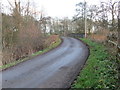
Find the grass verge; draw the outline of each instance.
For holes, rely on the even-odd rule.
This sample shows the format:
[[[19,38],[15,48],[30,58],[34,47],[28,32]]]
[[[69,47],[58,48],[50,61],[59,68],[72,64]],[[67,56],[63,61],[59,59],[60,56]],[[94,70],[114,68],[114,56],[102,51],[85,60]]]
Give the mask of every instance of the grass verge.
[[[87,61],[85,66],[82,71],[81,70],[79,77],[78,75],[77,79],[71,87],[71,89],[80,88],[93,88],[95,89],[100,88],[104,88],[113,89],[117,90],[119,86],[118,79],[118,73],[116,59],[115,57],[110,55],[107,51],[106,47],[101,44],[93,42],[87,39],[80,39],[82,40],[90,46],[90,55]]]
[[[60,38],[58,41],[59,42],[53,43],[47,48],[42,51],[40,51],[36,52],[29,56],[23,59],[18,60],[8,64],[0,66],[0,70],[1,68],[3,70],[16,65],[22,62],[30,59],[35,57],[35,56],[43,54],[53,49],[54,48],[56,48],[59,44],[60,46],[61,40]]]

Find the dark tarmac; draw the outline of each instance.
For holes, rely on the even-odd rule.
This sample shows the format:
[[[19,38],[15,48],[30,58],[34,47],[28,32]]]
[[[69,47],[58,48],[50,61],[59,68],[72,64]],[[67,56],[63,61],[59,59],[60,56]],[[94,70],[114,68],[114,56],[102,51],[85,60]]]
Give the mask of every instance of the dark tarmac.
[[[2,88],[69,88],[77,76],[84,65],[89,55],[89,50],[87,46],[85,44],[78,40],[73,38],[67,37],[62,37],[63,41],[61,45],[45,54],[41,55],[35,57],[30,60],[23,62],[15,66],[1,72],[0,73],[1,75],[2,73]]]

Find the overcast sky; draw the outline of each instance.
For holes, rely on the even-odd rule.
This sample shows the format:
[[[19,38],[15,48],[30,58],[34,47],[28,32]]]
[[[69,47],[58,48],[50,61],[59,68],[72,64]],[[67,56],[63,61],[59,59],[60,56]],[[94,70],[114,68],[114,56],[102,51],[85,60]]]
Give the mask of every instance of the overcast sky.
[[[69,17],[70,18],[75,15],[75,9],[76,9],[75,5],[80,2],[85,0],[30,0],[30,1],[34,6],[37,10],[38,11],[39,11],[43,10],[47,16],[56,17],[60,18],[63,17]],[[108,1],[106,0],[86,0],[86,1],[90,6],[90,4],[94,4],[98,5],[100,2],[101,1]],[[9,5],[7,1],[8,0],[2,0],[2,4],[5,4],[3,5],[8,6]],[[19,0],[22,1],[24,3],[26,3],[27,0]],[[15,1],[13,0],[9,0],[11,3]]]

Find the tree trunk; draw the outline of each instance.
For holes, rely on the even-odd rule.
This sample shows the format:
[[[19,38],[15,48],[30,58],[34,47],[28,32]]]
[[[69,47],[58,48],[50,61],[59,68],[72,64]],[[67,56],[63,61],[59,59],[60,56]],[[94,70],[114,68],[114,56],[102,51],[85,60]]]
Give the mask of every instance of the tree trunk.
[[[120,47],[120,2],[119,0],[118,7],[118,44]]]
[[[114,3],[112,6],[112,30],[114,30]]]
[[[2,65],[2,56],[3,58],[2,53],[2,48],[3,50],[2,41],[3,41],[2,36],[2,18],[1,7],[0,8],[0,65]],[[0,4],[1,6],[1,1]]]
[[[120,0],[118,3],[118,46],[120,47]],[[118,48],[118,50],[117,50],[119,54],[120,55],[120,48]],[[120,57],[119,55],[118,57],[120,58]],[[120,70],[120,65],[119,68]],[[120,77],[119,76],[119,78],[120,78]]]

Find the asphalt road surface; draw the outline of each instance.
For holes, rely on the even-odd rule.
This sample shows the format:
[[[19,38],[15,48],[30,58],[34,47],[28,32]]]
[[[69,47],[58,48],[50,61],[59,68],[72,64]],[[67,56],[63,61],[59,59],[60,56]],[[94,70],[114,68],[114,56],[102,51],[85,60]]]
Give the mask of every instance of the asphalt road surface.
[[[49,52],[42,55],[40,55],[32,59],[19,64],[4,71],[0,72],[1,75],[2,73],[2,88],[69,88],[71,84],[79,73],[81,69],[84,65],[89,53],[88,47],[80,41],[76,39],[68,37],[63,37],[63,43],[58,47],[54,49]]]

